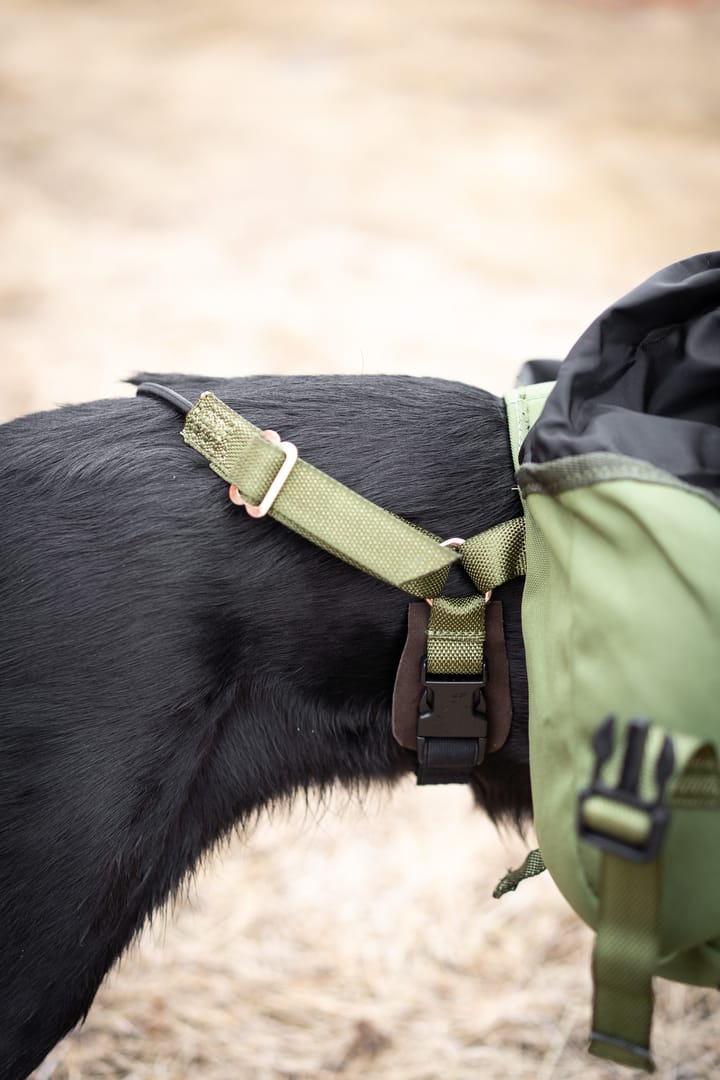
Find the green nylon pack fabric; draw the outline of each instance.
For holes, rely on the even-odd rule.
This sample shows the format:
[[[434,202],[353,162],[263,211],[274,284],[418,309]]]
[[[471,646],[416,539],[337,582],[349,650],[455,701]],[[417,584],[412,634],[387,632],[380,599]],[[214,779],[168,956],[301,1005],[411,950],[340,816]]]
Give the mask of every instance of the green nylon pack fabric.
[[[718,760],[720,680],[716,646],[720,640],[720,512],[703,491],[692,492],[649,468],[646,480],[626,479],[626,461],[617,461],[618,480],[608,480],[609,456],[598,455],[599,482],[591,484],[592,460],[585,459],[582,470],[574,458],[567,472],[568,491],[560,491],[562,464],[520,468],[519,478],[525,501],[528,564],[522,612],[529,683],[531,769],[536,829],[544,858],[558,886],[581,917],[599,932],[594,965],[596,1026],[631,1045],[647,1046],[652,1012],[652,974],[700,985],[720,985],[720,764]],[[576,823],[578,790],[591,779],[594,761],[590,740],[596,723],[611,713],[625,720],[644,715],[673,736],[677,765],[669,800],[673,814],[661,861],[641,867],[599,851],[578,839]],[[650,1055],[594,1036],[590,1045],[594,1054],[638,1068],[652,1069]],[[610,805],[601,808],[608,830],[637,843],[644,825]],[[609,782],[619,774],[620,750],[607,768]],[[547,473],[548,491],[543,495],[543,473]],[[646,777],[645,794],[652,795],[652,785]]]
[[[592,926],[597,926],[600,853],[576,838],[577,790],[591,778],[594,759],[590,739],[595,726],[610,713],[624,719],[649,716],[659,728],[685,736],[677,742],[678,769],[704,745],[712,753],[719,736],[720,667],[716,650],[720,636],[720,512],[705,496],[668,483],[608,480],[558,493],[556,469],[549,494],[541,494],[542,467],[521,467],[518,476],[525,495],[528,561],[523,607],[530,699],[530,750],[536,826],[543,856],[558,885],[578,913]],[[674,870],[663,882],[662,956],[657,973],[709,986],[720,982],[720,862],[707,859],[706,853],[720,850],[720,817],[709,801],[675,808],[664,859]]]

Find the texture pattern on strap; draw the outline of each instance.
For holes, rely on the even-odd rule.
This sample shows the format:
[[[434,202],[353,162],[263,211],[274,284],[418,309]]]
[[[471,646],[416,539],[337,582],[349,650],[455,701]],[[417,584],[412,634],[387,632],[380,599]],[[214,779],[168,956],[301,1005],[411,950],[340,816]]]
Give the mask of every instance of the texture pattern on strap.
[[[469,539],[460,549],[463,567],[477,589],[483,594],[505,582],[526,574],[525,531],[525,518],[519,517],[504,522]]]
[[[485,631],[485,605],[483,596],[457,598],[440,598],[435,600],[432,607],[427,636],[427,669],[429,673],[448,675],[479,675],[483,672]]]
[[[715,746],[708,743],[701,746],[687,763],[675,783],[669,802],[672,807],[687,807],[701,809],[720,810],[720,764]]]
[[[593,1024],[590,1051],[596,1056],[648,1071],[654,1071],[649,1049],[653,1005],[652,975],[659,957],[659,926],[662,880],[662,864],[660,858],[647,863],[636,863],[605,852],[602,859],[599,926],[593,961],[595,991]]]

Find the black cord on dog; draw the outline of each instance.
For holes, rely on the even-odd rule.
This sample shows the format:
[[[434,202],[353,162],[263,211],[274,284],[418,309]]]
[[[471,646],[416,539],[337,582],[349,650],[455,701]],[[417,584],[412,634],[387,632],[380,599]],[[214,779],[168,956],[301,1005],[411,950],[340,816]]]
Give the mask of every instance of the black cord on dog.
[[[192,407],[192,403],[172,389],[156,383],[148,382],[140,384],[137,388],[136,394],[139,395],[153,397],[161,399],[169,403],[184,415],[186,415]]]

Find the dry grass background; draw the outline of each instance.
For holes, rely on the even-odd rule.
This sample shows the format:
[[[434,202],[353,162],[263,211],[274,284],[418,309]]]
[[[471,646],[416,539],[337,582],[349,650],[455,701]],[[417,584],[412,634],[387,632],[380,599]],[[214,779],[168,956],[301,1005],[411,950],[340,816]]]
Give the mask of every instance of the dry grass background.
[[[3,0],[0,17],[0,417],[62,402],[129,392],[118,381],[136,369],[229,373],[318,371],[434,373],[504,390],[522,358],[564,354],[590,319],[611,300],[661,265],[720,242],[720,12],[716,3],[563,3],[558,0],[344,0],[193,0]],[[66,1040],[36,1074],[38,1080],[300,1080],[304,1078],[602,1080],[623,1074],[585,1057],[590,938],[544,878],[498,903],[488,897],[496,879],[525,853],[519,838],[499,835],[473,812],[463,790],[416,790],[410,784],[392,795],[371,795],[363,805],[343,797],[276,817],[211,860],[191,891],[131,952],[101,991],[85,1026]],[[660,989],[655,1040],[661,1080],[707,1080],[720,1074],[718,996],[664,983]]]

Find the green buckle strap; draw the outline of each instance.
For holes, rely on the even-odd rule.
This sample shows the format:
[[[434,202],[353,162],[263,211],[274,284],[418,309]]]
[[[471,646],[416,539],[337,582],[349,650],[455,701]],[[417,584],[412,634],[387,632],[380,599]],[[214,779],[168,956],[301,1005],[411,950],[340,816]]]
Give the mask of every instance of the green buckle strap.
[[[596,760],[591,784],[580,793],[578,809],[579,837],[602,852],[597,937],[593,960],[593,974],[595,989],[593,1021],[590,1050],[596,1056],[650,1072],[654,1070],[649,1048],[654,999],[651,981],[660,957],[660,918],[663,877],[662,854],[669,817],[664,794],[673,769],[675,757],[672,741],[666,736],[649,752],[649,721],[634,718],[625,726],[625,742],[616,782],[612,783],[602,775],[615,753],[615,717],[608,717],[598,728],[592,741]]]
[[[590,1052],[600,1058],[652,1072],[654,1067],[649,1048],[654,1000],[652,977],[659,958],[659,923],[662,881],[661,859],[656,859],[644,864],[633,863],[605,852],[602,859],[598,932],[593,959],[593,976],[595,989]]]
[[[525,527],[523,518],[517,518],[502,523],[457,545],[464,569],[481,595],[458,598],[441,598],[434,601],[428,631],[427,672],[448,675],[481,675],[484,670],[485,605],[492,590],[502,583],[524,574],[526,569],[525,550]]]
[[[701,742],[688,759],[675,780],[669,802],[672,807],[684,807],[697,809],[720,810],[720,762],[717,749],[711,742]]]
[[[473,769],[483,762],[487,746],[488,722],[484,691],[487,675],[485,660],[485,604],[495,586],[525,573],[525,539],[524,518],[505,522],[464,542],[458,542],[463,567],[479,591],[479,596],[434,599],[428,626],[424,705],[418,717],[418,783],[460,783],[469,781]]]
[[[423,677],[423,693],[418,711],[417,730],[418,784],[465,783],[470,780],[473,769],[482,763],[486,752],[488,732],[487,708],[484,693],[486,675],[484,663],[485,621],[485,601],[483,595],[434,599],[428,625]]]

